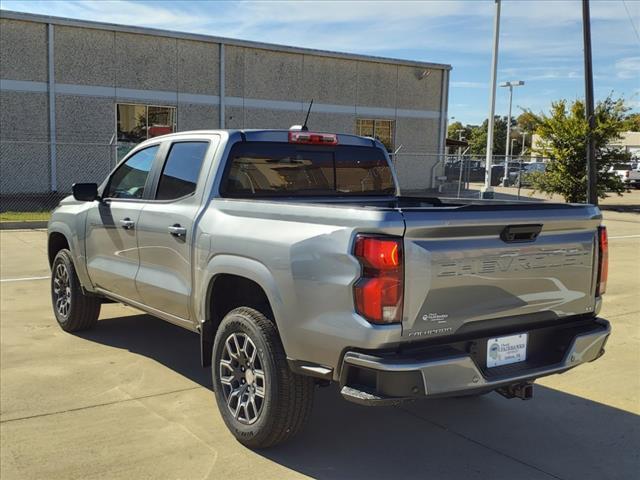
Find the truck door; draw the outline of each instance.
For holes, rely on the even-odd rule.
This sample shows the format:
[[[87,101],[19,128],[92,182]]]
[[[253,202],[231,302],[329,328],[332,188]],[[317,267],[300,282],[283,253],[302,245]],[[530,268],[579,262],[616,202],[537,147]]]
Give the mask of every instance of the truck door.
[[[165,161],[160,166],[160,174],[155,183],[155,194],[142,211],[138,223],[138,239],[140,255],[140,265],[136,278],[136,286],[144,304],[165,313],[186,320],[191,319],[189,304],[192,287],[192,250],[195,218],[202,205],[205,181],[208,173],[202,166],[208,152],[212,156],[214,152],[210,140],[182,140],[174,142],[169,146]]]
[[[154,145],[136,152],[123,162],[112,174],[102,195],[104,199],[88,212],[86,227],[86,249],[88,274],[93,284],[97,287],[125,298],[136,301],[140,300],[135,285],[135,278],[139,263],[139,253],[137,239],[137,223],[141,212],[145,204],[145,193],[151,185],[150,173],[160,145]]]

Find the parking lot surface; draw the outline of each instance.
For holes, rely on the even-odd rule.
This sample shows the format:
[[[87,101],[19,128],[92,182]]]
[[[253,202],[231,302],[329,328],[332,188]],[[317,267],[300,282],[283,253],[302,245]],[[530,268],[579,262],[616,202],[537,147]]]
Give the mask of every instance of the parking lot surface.
[[[494,393],[481,398],[430,400],[397,407],[365,408],[345,402],[334,387],[318,389],[312,419],[305,431],[290,443],[256,453],[235,442],[216,410],[209,372],[199,366],[199,340],[196,335],[118,304],[105,304],[96,330],[72,336],[59,329],[51,312],[45,231],[0,231],[0,338],[0,475],[1,479],[150,478],[186,479],[225,478],[299,478],[307,476],[324,479],[391,478],[482,479],[639,479],[640,463],[640,214],[604,212],[609,231],[610,245],[609,286],[601,316],[611,321],[613,330],[604,358],[566,373],[539,380],[533,401],[507,400]]]

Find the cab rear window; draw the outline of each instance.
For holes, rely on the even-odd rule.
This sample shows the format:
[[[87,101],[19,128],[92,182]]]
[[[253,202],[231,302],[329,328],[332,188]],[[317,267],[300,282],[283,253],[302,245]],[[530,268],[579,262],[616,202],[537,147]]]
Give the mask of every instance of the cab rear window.
[[[326,196],[391,195],[396,192],[391,169],[382,150],[371,147],[298,145],[286,143],[264,142],[242,142],[233,146],[229,156],[221,190],[222,196],[243,198],[285,196]]]

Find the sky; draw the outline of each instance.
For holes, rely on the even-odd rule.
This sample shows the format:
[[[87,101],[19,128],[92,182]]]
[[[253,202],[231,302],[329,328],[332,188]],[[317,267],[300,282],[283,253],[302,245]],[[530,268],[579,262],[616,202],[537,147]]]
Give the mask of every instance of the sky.
[[[133,25],[311,48],[441,63],[452,64],[449,104],[449,121],[477,124],[488,116],[493,30],[494,2],[490,0],[460,1],[342,1],[272,1],[145,1],[122,0],[78,1],[0,0],[3,9],[113,23]],[[522,80],[526,85],[514,89],[514,116],[526,108],[537,112],[548,111],[551,102],[563,98],[572,100],[584,97],[581,2],[553,0],[502,0],[498,82]],[[591,0],[594,85],[596,100],[608,95],[623,96],[634,111],[640,112],[640,0]],[[506,115],[508,107],[508,88],[498,88],[496,114]]]

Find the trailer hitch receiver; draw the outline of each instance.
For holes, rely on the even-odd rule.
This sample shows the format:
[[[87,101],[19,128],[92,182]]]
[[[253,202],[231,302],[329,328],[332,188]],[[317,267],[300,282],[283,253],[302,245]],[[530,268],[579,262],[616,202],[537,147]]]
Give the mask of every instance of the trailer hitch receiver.
[[[523,382],[525,383],[520,383],[509,385],[499,388],[496,390],[499,394],[508,399],[515,398],[519,398],[523,400],[530,400],[533,396],[533,382]]]

